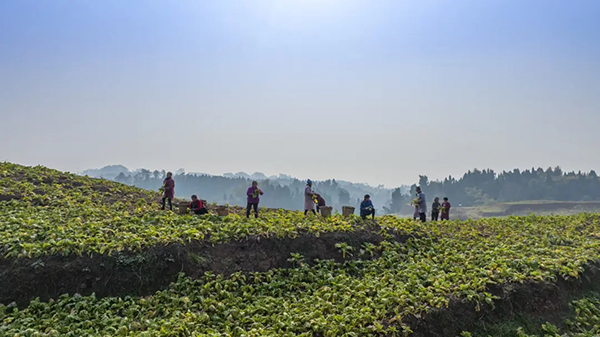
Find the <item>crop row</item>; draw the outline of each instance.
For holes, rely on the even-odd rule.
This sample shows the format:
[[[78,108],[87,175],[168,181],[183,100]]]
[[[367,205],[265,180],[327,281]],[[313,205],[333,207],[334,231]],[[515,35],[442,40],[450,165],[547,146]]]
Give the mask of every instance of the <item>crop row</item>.
[[[253,235],[265,237],[292,238],[302,233],[317,234],[336,231],[343,232],[363,228],[368,222],[359,221],[357,217],[345,218],[334,216],[329,218],[313,217],[305,219],[302,213],[282,211],[267,213],[259,219],[248,219],[235,214],[223,218],[216,216],[182,216],[172,213],[155,210],[143,211],[126,211],[114,206],[99,206],[92,208],[82,205],[66,207],[48,207],[32,206],[19,202],[4,203],[5,207],[0,214],[0,253],[7,257],[37,257],[45,255],[60,254],[65,255],[91,253],[110,254],[117,251],[140,251],[151,246],[184,243],[191,241],[205,240],[210,243],[227,242],[241,239]],[[402,220],[407,228],[409,220]],[[399,220],[397,226],[403,223]]]
[[[494,304],[494,297],[486,290],[492,284],[554,280],[558,277],[579,277],[587,263],[598,258],[600,246],[597,236],[600,228],[598,215],[583,215],[573,216],[526,217],[502,219],[485,219],[480,221],[432,223],[401,222],[394,217],[384,217],[379,221],[383,227],[396,223],[430,235],[410,239],[403,245],[386,241],[375,247],[365,247],[363,252],[346,252],[367,255],[369,249],[381,249],[381,259],[349,261],[341,265],[327,260],[311,266],[303,263],[301,255],[292,257],[297,268],[245,275],[238,273],[227,279],[209,274],[197,280],[182,277],[168,289],[147,297],[105,298],[66,296],[47,303],[34,301],[23,311],[13,307],[2,309],[0,335],[41,336],[294,336],[354,336],[411,334],[406,317],[423,317],[433,308],[445,308],[452,297],[470,301],[475,309]]]

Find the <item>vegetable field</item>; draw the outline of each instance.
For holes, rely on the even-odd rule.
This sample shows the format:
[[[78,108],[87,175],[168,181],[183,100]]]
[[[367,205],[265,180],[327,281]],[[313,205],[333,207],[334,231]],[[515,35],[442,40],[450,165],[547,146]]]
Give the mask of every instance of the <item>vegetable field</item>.
[[[592,283],[600,250],[600,216],[595,214],[538,217],[532,216],[457,222],[422,223],[390,216],[379,217],[374,221],[363,221],[357,217],[306,218],[298,212],[270,212],[258,219],[246,219],[235,214],[226,217],[178,215],[157,210],[158,194],[104,181],[70,175],[40,167],[29,168],[3,162],[0,166],[0,247],[3,257],[0,274],[17,266],[34,274],[44,269],[41,279],[53,269],[70,265],[91,269],[94,262],[111,265],[104,273],[118,273],[98,283],[109,289],[120,271],[133,271],[141,281],[156,264],[179,260],[181,255],[194,262],[185,267],[174,264],[170,270],[183,271],[169,287],[145,294],[77,294],[66,286],[61,288],[66,294],[20,304],[6,303],[0,306],[0,336],[299,336],[448,336],[467,335],[474,322],[485,315],[499,315],[507,304],[515,304],[514,289],[577,287],[585,282]],[[227,256],[214,257],[209,254],[220,247],[235,247],[227,253],[240,259],[261,249],[264,255],[252,255],[237,271],[219,273],[218,262],[224,264]],[[593,308],[598,302],[581,303],[586,309],[580,318],[595,324]],[[286,261],[260,268],[262,260],[268,257]],[[152,260],[148,253],[166,249],[171,257],[158,254],[158,260]]]

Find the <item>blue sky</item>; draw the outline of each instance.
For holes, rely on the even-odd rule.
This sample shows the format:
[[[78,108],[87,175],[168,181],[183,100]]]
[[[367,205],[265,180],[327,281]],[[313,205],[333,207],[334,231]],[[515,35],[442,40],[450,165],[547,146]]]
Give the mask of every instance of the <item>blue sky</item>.
[[[73,171],[119,163],[135,169],[139,167],[219,173],[235,171],[281,173],[312,179],[334,178],[392,186],[414,183],[422,173],[434,179],[461,174],[471,168],[511,169],[561,165],[565,170],[599,170],[600,79],[600,1],[462,1],[369,1],[347,0],[265,1],[150,1],[0,0],[0,159]]]

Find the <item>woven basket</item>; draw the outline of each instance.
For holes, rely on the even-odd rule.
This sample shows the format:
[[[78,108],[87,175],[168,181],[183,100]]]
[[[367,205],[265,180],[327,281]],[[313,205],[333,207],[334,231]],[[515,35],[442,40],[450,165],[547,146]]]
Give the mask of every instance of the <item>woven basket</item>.
[[[319,208],[320,210],[321,215],[325,217],[331,216],[333,208],[334,207],[328,206],[323,206]]]
[[[216,210],[217,215],[220,216],[225,216],[229,215],[229,209],[226,207],[225,207],[221,206],[223,207],[218,207]]]
[[[188,213],[189,203],[185,202],[180,202],[178,206],[179,206],[179,214],[183,215]]]
[[[347,206],[343,206],[342,208],[342,212],[343,216],[349,216],[354,214],[355,208],[356,207]]]

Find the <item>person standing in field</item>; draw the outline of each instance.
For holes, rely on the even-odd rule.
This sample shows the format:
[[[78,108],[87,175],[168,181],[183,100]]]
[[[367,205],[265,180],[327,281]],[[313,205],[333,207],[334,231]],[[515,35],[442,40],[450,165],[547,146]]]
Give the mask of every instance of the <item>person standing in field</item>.
[[[415,194],[416,197],[411,203],[412,206],[414,206],[413,216],[413,220],[419,219],[420,217],[418,209],[418,193]]]
[[[440,204],[439,199],[440,198],[436,197],[432,205],[431,221],[438,221],[440,209]]]
[[[315,204],[313,199],[315,194],[312,190],[312,182],[309,178],[307,181],[307,186],[306,184],[305,191],[304,214],[307,215],[308,211],[312,211],[312,213],[316,215],[315,209],[314,208]]]
[[[449,213],[451,206],[450,202],[449,202],[447,197],[444,197],[443,200],[444,200],[441,206],[442,207],[441,210],[442,214],[441,215],[441,220],[449,220]]]
[[[191,196],[192,201],[189,206],[190,210],[196,214],[198,215],[207,214],[208,214],[208,211],[203,204],[204,203],[200,200],[198,198],[195,194]]]
[[[369,196],[368,194],[364,196],[364,200],[361,202],[360,207],[360,214],[362,219],[365,220],[367,216],[371,215],[373,220],[375,216],[375,210],[372,202],[370,199],[370,194]]]
[[[253,208],[255,213],[255,218],[258,218],[258,206],[260,199],[260,195],[263,195],[263,191],[259,188],[258,189],[258,185],[257,181],[253,181],[252,186],[248,188],[247,193],[247,202],[246,217],[249,218],[250,214],[251,208]]]
[[[418,209],[419,217],[422,222],[426,222],[426,218],[427,206],[425,194],[424,194],[419,186],[416,190],[417,194],[418,204]]]
[[[172,210],[172,200],[174,197],[175,180],[172,177],[172,173],[168,172],[166,177],[163,182],[163,186],[164,190],[162,201],[162,210],[165,210],[166,202],[167,198],[169,205],[169,209]]]

